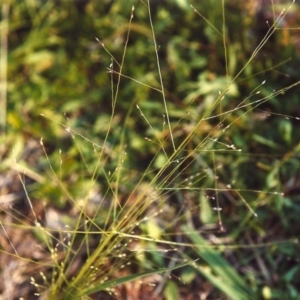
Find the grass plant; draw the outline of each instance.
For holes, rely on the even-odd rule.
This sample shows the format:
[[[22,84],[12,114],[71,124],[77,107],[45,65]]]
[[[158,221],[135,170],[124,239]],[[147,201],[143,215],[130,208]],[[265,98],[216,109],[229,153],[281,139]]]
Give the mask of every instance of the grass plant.
[[[257,42],[250,23],[255,17],[250,7],[235,7],[239,14],[231,9],[236,1],[209,1],[187,5],[185,1],[166,2],[166,6],[149,1],[91,2],[22,1],[12,9],[10,18],[11,45],[7,60],[18,62],[7,66],[15,78],[0,77],[8,86],[7,120],[8,130],[1,147],[2,170],[10,180],[2,186],[1,252],[4,258],[12,261],[6,266],[1,262],[2,280],[2,297],[8,299],[13,286],[25,286],[26,293],[41,299],[122,299],[131,294],[132,299],[142,299],[142,294],[147,294],[148,299],[182,299],[189,294],[202,299],[295,299],[299,297],[297,224],[293,229],[300,207],[297,193],[299,146],[297,92],[299,81],[290,62],[293,46],[292,26],[286,25],[297,4],[287,3],[282,7],[271,1],[272,20]],[[268,47],[269,43],[280,47],[273,54]],[[281,45],[276,39],[290,39],[290,44]],[[241,28],[241,36],[233,30],[238,24]],[[241,12],[247,15],[243,22],[239,19]],[[170,42],[164,36],[171,30]],[[178,29],[176,23],[183,22],[183,28]],[[200,42],[195,33],[201,29]],[[4,18],[0,28],[6,28]],[[26,284],[29,280],[34,292]],[[30,243],[30,253],[25,252]],[[286,55],[275,57],[280,52]]]

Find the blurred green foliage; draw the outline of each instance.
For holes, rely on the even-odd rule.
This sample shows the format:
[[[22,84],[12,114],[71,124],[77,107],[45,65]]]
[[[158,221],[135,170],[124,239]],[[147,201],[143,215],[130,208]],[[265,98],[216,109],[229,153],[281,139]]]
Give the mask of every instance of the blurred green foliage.
[[[222,254],[243,277],[258,299],[298,299],[300,294],[299,285],[299,244],[290,242],[298,237],[300,229],[298,219],[300,211],[299,182],[299,115],[299,86],[261,102],[257,108],[255,102],[298,81],[299,47],[297,41],[300,32],[287,29],[299,23],[299,7],[295,4],[286,16],[282,24],[249,65],[248,60],[267,32],[265,20],[258,19],[258,12],[249,4],[234,0],[225,1],[225,21],[223,17],[221,1],[165,1],[151,1],[151,11],[170,119],[176,146],[184,140],[202,117],[203,121],[179,159],[192,154],[193,163],[182,166],[181,175],[170,184],[162,182],[161,189],[169,187],[178,188],[178,196],[170,195],[181,205],[180,199],[187,195],[179,189],[185,179],[200,171],[202,178],[192,184],[203,187],[202,193],[190,193],[198,202],[198,227],[217,221],[213,196],[218,195],[226,233],[215,233],[219,238],[239,244],[269,243],[268,247],[225,249]],[[76,202],[85,197],[96,185],[90,178],[95,177],[97,189],[105,192],[109,183],[102,172],[94,174],[102,144],[107,134],[120,68],[112,58],[121,63],[128,31],[130,32],[114,115],[105,153],[105,167],[112,172],[119,164],[119,156],[126,150],[127,156],[123,164],[125,177],[120,179],[124,199],[137,184],[139,176],[153,159],[155,168],[160,168],[165,162],[156,144],[148,141],[144,137],[154,140],[158,136],[165,141],[165,148],[168,153],[172,152],[161,93],[157,91],[160,87],[154,47],[146,3],[142,1],[65,1],[11,0],[9,17],[7,129],[5,141],[7,149],[19,149],[14,153],[18,161],[22,162],[22,150],[30,140],[43,138],[48,158],[62,185],[66,185]],[[28,188],[35,202],[39,199],[60,208],[66,207],[70,200],[56,181],[34,180]],[[37,174],[45,178],[51,173],[45,153],[40,153],[36,163],[25,162]],[[245,71],[232,83],[222,102],[212,109],[215,100],[246,64]],[[165,290],[166,299],[173,299],[179,292],[170,281]],[[149,225],[141,230],[150,234],[158,228]],[[156,172],[154,167],[144,178],[150,181]],[[207,136],[209,137],[197,153],[191,154]],[[280,6],[274,5],[275,16],[280,16]],[[248,204],[259,216],[254,218],[248,209]],[[242,151],[227,151],[231,144]],[[128,29],[133,4],[134,18]],[[119,148],[123,138],[126,149]],[[230,186],[232,190],[216,192]],[[107,68],[113,69],[116,73],[111,74]],[[239,105],[248,105],[235,111]],[[203,235],[209,239],[209,233]]]

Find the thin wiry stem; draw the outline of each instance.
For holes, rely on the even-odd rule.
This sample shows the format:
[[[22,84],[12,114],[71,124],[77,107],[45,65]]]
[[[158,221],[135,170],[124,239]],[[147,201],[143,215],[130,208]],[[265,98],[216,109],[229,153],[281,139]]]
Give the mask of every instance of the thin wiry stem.
[[[161,90],[164,104],[166,116],[167,121],[170,133],[171,140],[174,151],[175,153],[176,149],[173,137],[172,130],[170,122],[167,104],[164,90],[164,86],[162,77],[160,63],[158,53],[158,49],[157,45],[156,40],[153,23],[152,21],[151,14],[150,4],[150,0],[148,0],[148,6],[149,20],[152,32],[155,51],[157,63],[159,77],[161,86]]]
[[[222,23],[223,38],[224,56],[225,62],[226,74],[227,79],[229,75],[228,72],[228,59],[227,55],[226,38],[226,26],[225,9],[225,5],[224,0],[222,0],[222,15],[223,25]]]

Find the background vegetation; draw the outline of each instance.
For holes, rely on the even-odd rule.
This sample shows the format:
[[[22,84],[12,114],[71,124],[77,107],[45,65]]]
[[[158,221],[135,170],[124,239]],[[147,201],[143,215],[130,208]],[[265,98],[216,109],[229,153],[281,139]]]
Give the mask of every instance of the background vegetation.
[[[101,1],[7,0],[2,3],[1,28],[1,142],[0,150],[1,258],[1,299],[114,299],[272,299],[300,299],[299,230],[300,197],[299,156],[300,151],[298,66],[299,62],[299,6],[288,1],[184,1],[180,0],[150,1]]]

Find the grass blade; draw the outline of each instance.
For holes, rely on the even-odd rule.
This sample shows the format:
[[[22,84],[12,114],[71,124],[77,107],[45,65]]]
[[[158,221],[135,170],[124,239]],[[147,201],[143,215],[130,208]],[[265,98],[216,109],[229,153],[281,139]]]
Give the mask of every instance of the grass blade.
[[[197,268],[207,279],[219,289],[232,299],[236,300],[240,300],[253,299],[251,296],[252,293],[246,283],[225,259],[222,258],[219,252],[211,248],[209,243],[202,237],[192,228],[186,225],[182,227],[182,228],[185,233],[191,240],[195,246],[195,250],[200,257],[208,263],[209,267],[203,267]]]

